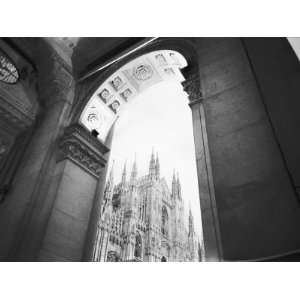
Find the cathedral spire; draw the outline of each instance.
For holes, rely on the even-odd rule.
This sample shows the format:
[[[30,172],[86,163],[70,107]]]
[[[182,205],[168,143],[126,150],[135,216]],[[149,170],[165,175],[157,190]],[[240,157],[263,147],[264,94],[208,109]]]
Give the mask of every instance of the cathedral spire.
[[[150,161],[149,166],[149,175],[151,179],[155,178],[155,163],[154,150],[152,147],[152,152]]]
[[[177,183],[175,175],[175,169],[173,169],[173,173],[172,184],[172,197],[175,198],[177,193]]]
[[[182,197],[181,192],[181,184],[179,178],[179,174],[177,171],[177,188],[178,198],[181,199],[182,198],[181,195]]]
[[[113,188],[114,184],[113,183],[114,179],[113,174],[114,162],[113,160],[112,164],[108,179],[105,186],[104,193],[103,201],[102,206],[102,214],[103,214],[106,208],[109,204],[111,201],[112,196],[113,192]]]
[[[110,171],[109,176],[106,182],[105,188],[105,192],[103,192],[107,195],[106,196],[112,192],[113,186],[114,177],[113,174],[114,162],[113,160],[112,165]]]
[[[121,179],[122,185],[125,185],[126,181],[126,161],[125,161],[122,174],[122,181]]]
[[[137,166],[136,159],[136,155],[135,153],[135,157],[131,173],[130,182],[133,183],[134,183],[137,177]]]
[[[194,221],[191,209],[190,201],[189,203],[189,235],[193,234],[194,232]]]
[[[156,153],[156,158],[155,171],[155,175],[157,176],[155,176],[158,181],[160,178],[160,165],[159,160],[158,153]]]
[[[111,168],[109,175],[109,179],[108,179],[110,184],[113,185],[114,175],[113,174],[113,170],[115,161],[113,160]]]

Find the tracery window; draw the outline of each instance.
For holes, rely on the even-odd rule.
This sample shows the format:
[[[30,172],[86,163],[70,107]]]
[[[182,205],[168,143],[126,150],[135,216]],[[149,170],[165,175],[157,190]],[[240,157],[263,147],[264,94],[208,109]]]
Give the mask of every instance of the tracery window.
[[[146,197],[143,197],[139,204],[139,211],[138,209],[139,215],[139,219],[143,221],[145,220],[146,214]]]
[[[168,215],[167,210],[165,206],[163,206],[162,209],[162,218],[161,227],[161,231],[163,235],[168,235]]]
[[[4,52],[0,50],[0,81],[11,84],[17,83],[19,76],[17,69],[14,65],[13,63]]]

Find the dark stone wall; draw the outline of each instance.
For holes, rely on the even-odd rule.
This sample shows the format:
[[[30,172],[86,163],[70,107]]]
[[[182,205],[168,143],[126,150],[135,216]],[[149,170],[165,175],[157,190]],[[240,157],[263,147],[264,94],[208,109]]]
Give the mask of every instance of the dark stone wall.
[[[204,97],[204,106],[209,147],[221,236],[224,260],[244,260],[261,258],[288,252],[300,248],[300,206],[291,179],[290,172],[298,175],[298,166],[289,171],[286,166],[287,157],[282,155],[282,150],[278,143],[278,139],[282,139],[286,144],[286,151],[289,155],[290,164],[296,164],[300,149],[290,150],[297,142],[295,135],[298,121],[296,100],[299,95],[300,85],[296,85],[297,64],[295,57],[285,40],[275,39],[276,48],[272,51],[272,44],[268,39],[244,40],[236,38],[209,38],[198,40],[200,74]],[[272,111],[278,124],[278,137],[269,118],[269,111]],[[260,89],[262,84],[268,97],[267,111]],[[276,84],[277,93],[271,90]],[[291,101],[293,108],[286,107]],[[256,70],[261,78],[257,79]],[[253,62],[248,59],[253,56]]]
[[[297,132],[300,127],[300,64],[295,54],[286,38],[247,38],[243,39],[250,62],[259,87],[263,102],[275,134],[277,143],[281,150],[292,182],[295,187],[299,192],[300,184],[300,144],[297,137]]]

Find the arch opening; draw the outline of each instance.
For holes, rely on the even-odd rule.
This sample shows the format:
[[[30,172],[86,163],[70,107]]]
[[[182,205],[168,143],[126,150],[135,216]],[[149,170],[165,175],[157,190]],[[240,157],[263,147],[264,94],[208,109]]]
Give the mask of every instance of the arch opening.
[[[181,84],[186,80],[180,70],[187,67],[187,61],[179,52],[168,50],[160,50],[141,55],[123,66],[107,78],[95,92],[88,102],[81,114],[80,123],[92,132],[97,132],[97,138],[104,143],[112,126],[118,121],[114,129],[112,148],[109,158],[117,159],[117,166],[120,162],[119,158],[114,157],[115,141],[123,134],[119,125],[124,119],[132,123],[137,114],[136,106],[144,106],[142,119],[138,120],[136,127],[145,122],[146,117],[152,124],[151,133],[144,132],[143,136],[155,135],[155,129],[167,127],[165,134],[174,136],[181,136],[185,139],[184,134],[190,138],[191,143],[188,143],[194,151],[194,143],[192,133],[192,114],[188,106],[189,100]],[[166,261],[181,261],[190,256],[185,253],[189,249],[188,245],[184,207],[178,174],[176,176],[175,188],[170,183],[173,171],[168,165],[166,173],[164,164],[161,172],[169,176],[165,178],[160,172],[158,153],[155,158],[151,158],[148,175],[142,177],[137,173],[136,158],[129,176],[125,164],[120,181],[116,181],[111,193],[112,197],[111,202],[113,206],[116,194],[120,202],[117,209],[123,217],[122,225],[124,245],[124,253],[119,249],[119,255],[126,261],[160,261],[162,255]],[[184,118],[188,125],[184,130],[180,129],[173,133],[174,128],[159,123],[166,113],[170,115],[180,114],[175,122],[180,123]],[[151,146],[141,151],[139,145],[145,143],[136,137],[134,141],[122,140],[117,147],[124,150],[124,145],[135,145],[131,150],[146,154]],[[197,180],[196,162],[193,161],[193,173],[196,179],[194,184],[198,198],[199,194]],[[158,195],[150,195],[153,191],[145,191],[150,186],[158,188]],[[174,251],[165,245],[174,245],[173,238],[178,249]],[[148,226],[156,226],[155,231],[147,231]],[[190,152],[187,157],[194,159],[195,152]],[[164,102],[164,106],[155,108],[159,101]],[[141,232],[132,237],[132,233],[137,229]],[[196,206],[200,217],[199,198]],[[110,159],[109,168],[112,174],[112,159]],[[174,161],[175,165],[181,159],[177,157]],[[147,105],[154,107],[153,114]],[[164,144],[164,139],[160,139],[158,143]],[[104,199],[103,203],[109,203],[109,199]],[[177,99],[182,106],[176,106]],[[164,96],[156,92],[163,91]],[[155,203],[150,203],[151,199],[155,199]],[[168,88],[173,92],[168,95]],[[137,97],[139,101],[131,101]],[[150,101],[145,103],[147,96]],[[122,152],[123,164],[125,160]],[[169,152],[163,148],[163,152]],[[113,209],[112,214],[117,213]],[[144,244],[145,249],[141,251]],[[173,118],[169,123],[174,122]],[[189,134],[185,134],[187,130]]]
[[[83,110],[79,119],[79,123],[89,130],[100,140],[104,142],[111,127],[121,114],[126,105],[148,88],[158,83],[165,81],[172,81],[183,82],[185,79],[180,70],[187,66],[187,62],[183,55],[176,51],[170,50],[158,50],[142,55],[131,61],[126,64],[107,78],[93,94]]]

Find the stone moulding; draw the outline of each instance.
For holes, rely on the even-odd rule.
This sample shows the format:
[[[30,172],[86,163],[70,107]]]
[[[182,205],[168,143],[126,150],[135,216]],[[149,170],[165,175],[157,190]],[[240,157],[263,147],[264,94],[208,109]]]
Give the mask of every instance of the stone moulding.
[[[35,118],[31,118],[26,115],[11,105],[0,96],[0,117],[1,117],[9,124],[20,129],[24,129],[29,128],[32,124]]]
[[[70,126],[66,129],[64,134],[59,141],[58,146],[59,150],[58,153],[57,162],[61,161],[65,159],[69,159],[75,163],[80,167],[87,171],[95,177],[98,178],[102,169],[104,168],[107,162],[103,155],[110,150],[96,138],[91,135],[87,130],[78,124]]]

